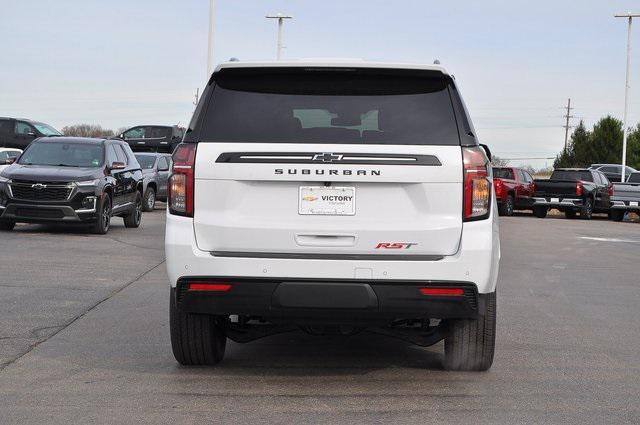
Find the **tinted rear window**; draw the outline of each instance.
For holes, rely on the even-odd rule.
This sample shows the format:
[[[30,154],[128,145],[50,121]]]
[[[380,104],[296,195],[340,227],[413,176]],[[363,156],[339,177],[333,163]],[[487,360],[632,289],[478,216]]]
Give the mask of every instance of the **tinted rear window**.
[[[239,69],[217,75],[216,82],[201,130],[199,140],[205,142],[308,143],[446,145],[460,144],[447,80],[442,74],[433,72],[407,72],[355,69],[348,70],[286,69],[273,70]]]
[[[514,179],[513,169],[509,168],[493,168],[493,176],[497,178],[506,179]]]
[[[156,158],[156,157],[148,155],[135,155],[135,157],[142,169],[153,169],[155,164]]]
[[[628,182],[635,183],[640,183],[640,173],[633,173],[629,175]]]
[[[579,181],[577,180],[584,181],[593,182],[593,177],[590,171],[565,170],[555,170],[551,176],[551,180],[564,180]]]

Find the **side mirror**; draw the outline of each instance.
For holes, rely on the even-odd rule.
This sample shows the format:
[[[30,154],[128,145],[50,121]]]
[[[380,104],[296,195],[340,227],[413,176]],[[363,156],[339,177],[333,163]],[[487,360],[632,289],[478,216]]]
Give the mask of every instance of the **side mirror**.
[[[16,162],[17,158],[18,157],[10,157],[6,159],[5,162],[6,165],[10,165]]]
[[[110,166],[109,168],[111,171],[116,170],[122,170],[126,168],[126,164],[122,162],[113,162]]]
[[[480,145],[484,150],[488,158],[489,162],[493,161],[492,160],[492,154],[489,148],[486,144],[480,144]]]
[[[37,135],[36,134],[32,132],[29,132],[25,134],[30,137],[34,137],[34,139]]]
[[[125,138],[123,132],[121,135],[120,133],[117,137],[124,140]]]

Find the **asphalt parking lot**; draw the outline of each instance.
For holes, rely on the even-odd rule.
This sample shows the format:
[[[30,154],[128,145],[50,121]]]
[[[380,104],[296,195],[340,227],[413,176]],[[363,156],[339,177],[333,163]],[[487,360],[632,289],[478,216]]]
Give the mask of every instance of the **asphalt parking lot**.
[[[108,236],[95,236],[79,230],[32,225],[17,226],[14,232],[0,234],[0,422],[4,424],[57,423],[259,423],[348,423],[355,422],[436,423],[638,423],[640,419],[640,308],[639,258],[640,224],[616,223],[601,219],[588,221],[522,216],[501,219],[502,260],[498,297],[497,352],[493,368],[488,373],[453,373],[440,370],[442,344],[427,349],[379,336],[364,333],[354,337],[315,337],[300,333],[283,334],[244,345],[229,343],[225,360],[216,368],[182,368],[174,361],[170,348],[168,326],[168,292],[163,260],[163,211],[145,213],[141,229],[126,229],[117,218]]]

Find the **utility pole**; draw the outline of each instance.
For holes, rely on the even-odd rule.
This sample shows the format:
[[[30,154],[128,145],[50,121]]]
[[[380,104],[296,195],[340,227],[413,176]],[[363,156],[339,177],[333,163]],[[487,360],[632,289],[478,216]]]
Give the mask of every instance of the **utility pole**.
[[[565,130],[564,151],[566,154],[568,144],[568,140],[569,130],[572,126],[569,125],[569,122],[570,118],[574,118],[575,117],[571,115],[571,110],[575,108],[571,108],[571,100],[569,97],[568,102],[566,108],[566,113],[563,117],[566,119],[566,123],[564,126]]]
[[[194,113],[199,101],[199,88],[196,89],[195,97],[194,101],[192,103],[194,106]]]
[[[215,0],[210,0],[209,17],[208,40],[208,45],[207,68],[207,75],[206,80],[208,81],[211,76],[213,72],[213,40],[214,34],[215,12]]]
[[[628,129],[627,123],[629,104],[630,73],[631,59],[631,35],[632,21],[634,17],[640,17],[640,14],[625,13],[627,14],[618,14],[614,16],[618,18],[620,17],[628,19],[627,53],[626,70],[625,95],[625,102],[623,120],[623,139],[622,164],[622,172],[621,181],[625,182],[626,166],[626,153]]]
[[[281,61],[283,45],[282,42],[282,37],[283,23],[284,19],[293,19],[293,16],[284,15],[279,13],[275,15],[270,15],[264,16],[268,19],[277,19],[278,21],[277,49],[276,59]]]

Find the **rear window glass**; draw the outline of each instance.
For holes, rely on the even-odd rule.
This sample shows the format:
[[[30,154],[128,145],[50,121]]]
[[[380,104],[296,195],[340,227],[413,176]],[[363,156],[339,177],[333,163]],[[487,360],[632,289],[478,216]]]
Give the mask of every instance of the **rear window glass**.
[[[584,181],[593,182],[593,177],[590,171],[568,170],[554,170],[551,176],[551,180],[562,180],[579,181],[577,180]]]
[[[148,155],[135,155],[135,157],[140,165],[142,169],[153,169],[155,164],[156,157]]]
[[[442,74],[430,73],[399,75],[378,70],[380,74],[365,70],[236,70],[218,75],[199,136],[202,142],[308,143],[444,145],[459,145],[459,138],[447,81]]]
[[[513,170],[509,168],[493,168],[493,176],[497,178],[506,179],[514,179],[514,177]]]
[[[640,173],[633,173],[629,175],[628,182],[635,183],[640,183]]]

